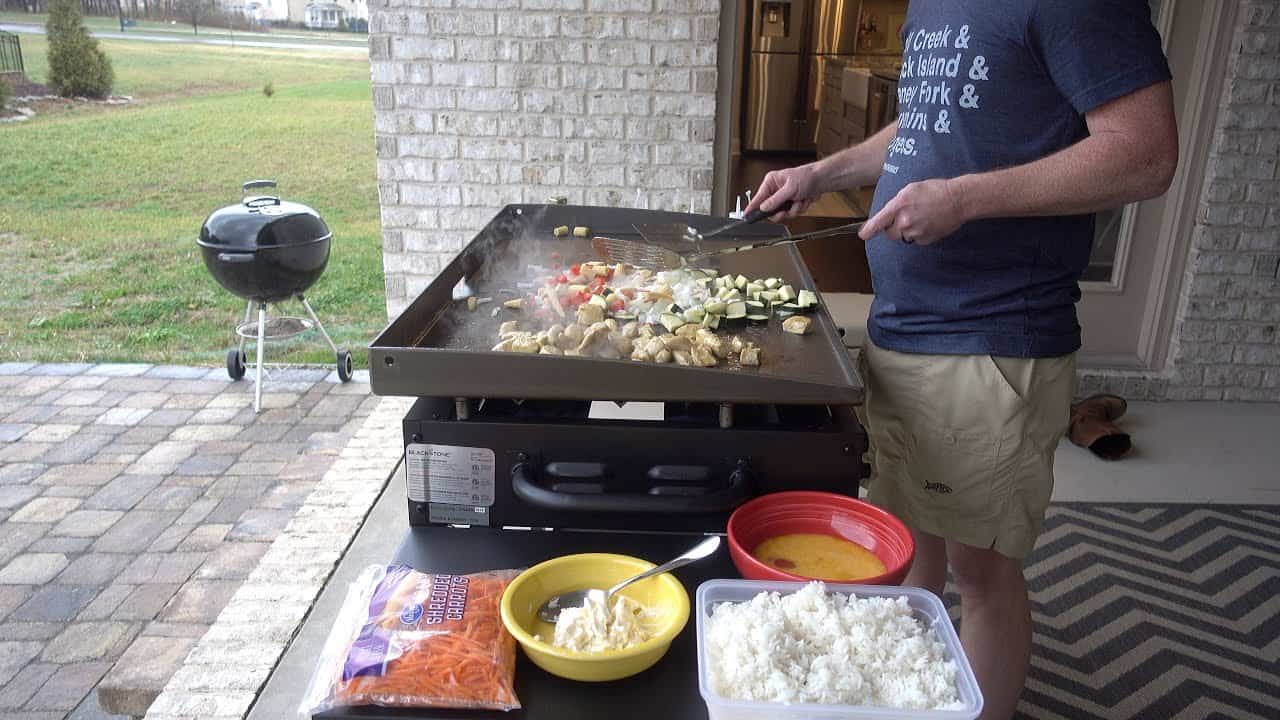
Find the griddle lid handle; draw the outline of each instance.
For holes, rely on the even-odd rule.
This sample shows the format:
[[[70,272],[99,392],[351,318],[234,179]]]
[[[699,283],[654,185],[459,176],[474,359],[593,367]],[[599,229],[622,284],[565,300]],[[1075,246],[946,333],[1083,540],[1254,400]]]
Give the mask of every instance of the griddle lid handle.
[[[705,514],[730,512],[751,497],[754,476],[745,462],[740,462],[730,474],[727,487],[716,492],[700,495],[609,494],[562,493],[538,485],[534,478],[536,470],[530,462],[521,462],[512,467],[512,488],[517,497],[533,506],[547,510],[580,512]]]

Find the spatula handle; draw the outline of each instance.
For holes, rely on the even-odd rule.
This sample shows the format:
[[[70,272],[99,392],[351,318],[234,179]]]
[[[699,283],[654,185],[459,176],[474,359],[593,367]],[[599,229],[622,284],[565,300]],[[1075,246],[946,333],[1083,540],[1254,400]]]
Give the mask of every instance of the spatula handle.
[[[760,207],[746,214],[742,222],[745,225],[753,224],[773,215],[778,213],[785,212],[791,208],[793,204],[793,200],[787,200],[781,206],[769,211],[765,211]]]

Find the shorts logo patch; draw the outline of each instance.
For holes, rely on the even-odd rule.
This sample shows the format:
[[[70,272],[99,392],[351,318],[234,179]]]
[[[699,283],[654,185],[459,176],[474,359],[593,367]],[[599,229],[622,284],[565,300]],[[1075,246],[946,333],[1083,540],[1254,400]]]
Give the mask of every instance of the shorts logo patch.
[[[940,494],[949,494],[953,492],[953,489],[947,484],[935,482],[929,482],[924,485],[924,489],[928,491]]]

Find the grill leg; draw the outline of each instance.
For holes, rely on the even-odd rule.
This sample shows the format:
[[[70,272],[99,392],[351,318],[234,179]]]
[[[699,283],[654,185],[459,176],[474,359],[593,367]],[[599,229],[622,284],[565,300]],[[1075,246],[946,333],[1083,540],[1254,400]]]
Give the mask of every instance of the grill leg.
[[[260,412],[263,377],[263,369],[265,338],[266,303],[260,303],[258,313],[258,331],[256,351],[257,358],[254,407],[255,413]]]
[[[296,297],[306,310],[308,314],[327,342],[336,354],[339,350],[325,329],[309,303],[302,294],[300,294]]]
[[[254,303],[251,299],[247,304],[246,310],[243,323],[247,323],[251,320],[254,307]],[[246,338],[237,332],[238,344],[238,348],[243,354],[244,347],[246,342]]]

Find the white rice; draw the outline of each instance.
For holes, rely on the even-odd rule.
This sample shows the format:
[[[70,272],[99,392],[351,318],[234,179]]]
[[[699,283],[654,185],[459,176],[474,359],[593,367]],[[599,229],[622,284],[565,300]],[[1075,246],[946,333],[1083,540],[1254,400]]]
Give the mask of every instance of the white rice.
[[[727,699],[764,702],[833,704],[911,709],[962,709],[955,681],[956,665],[948,659],[946,647],[924,624],[914,618],[905,598],[854,598],[827,592],[824,584],[814,581],[792,595],[762,592],[744,603],[723,603],[714,608],[706,629],[709,678],[714,692]]]

